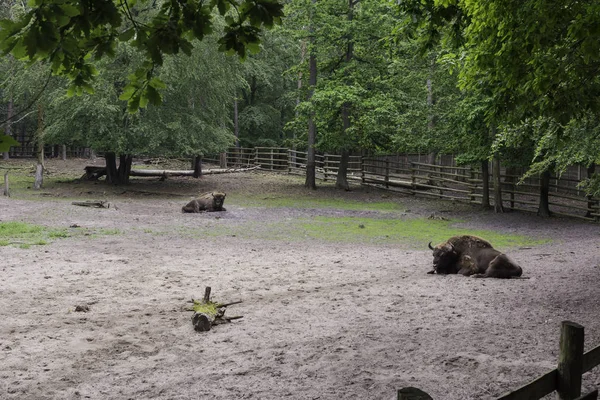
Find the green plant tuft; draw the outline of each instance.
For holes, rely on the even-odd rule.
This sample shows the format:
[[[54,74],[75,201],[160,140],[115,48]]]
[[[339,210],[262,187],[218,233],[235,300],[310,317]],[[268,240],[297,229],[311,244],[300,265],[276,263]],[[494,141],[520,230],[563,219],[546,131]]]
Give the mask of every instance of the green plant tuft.
[[[219,303],[215,303],[210,301],[206,303],[202,301],[200,301],[194,300],[193,306],[192,307],[193,311],[205,314],[214,316],[217,315],[220,304]]]

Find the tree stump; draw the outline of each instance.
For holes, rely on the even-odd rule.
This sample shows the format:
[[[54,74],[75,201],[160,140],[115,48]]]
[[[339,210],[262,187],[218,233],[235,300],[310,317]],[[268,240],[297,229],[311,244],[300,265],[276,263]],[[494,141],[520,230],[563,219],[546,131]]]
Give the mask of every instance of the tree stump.
[[[106,172],[106,167],[94,166],[86,166],[84,169],[85,171],[84,175],[80,178],[83,180],[90,180],[92,181],[97,180],[101,177],[105,175],[106,175],[107,171]]]
[[[230,322],[231,320],[243,318],[243,316],[224,317],[224,315],[227,307],[231,305],[240,303],[243,301],[237,301],[224,304],[212,302],[210,300],[211,287],[206,287],[204,297],[202,301],[199,301],[192,299],[193,304],[192,309],[194,313],[192,317],[192,322],[195,330],[199,332],[209,331],[213,325],[221,324]]]

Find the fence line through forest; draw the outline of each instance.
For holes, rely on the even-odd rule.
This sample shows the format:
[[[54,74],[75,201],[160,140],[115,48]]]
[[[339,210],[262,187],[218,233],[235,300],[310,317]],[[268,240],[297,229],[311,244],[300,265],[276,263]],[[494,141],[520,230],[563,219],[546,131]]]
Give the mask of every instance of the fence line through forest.
[[[440,156],[441,164],[430,164],[421,161],[426,156],[406,154],[390,156],[350,156],[347,175],[347,179],[353,182],[408,194],[477,204],[481,204],[484,196],[484,182],[480,166],[474,167],[457,166],[452,156]],[[233,148],[219,157],[206,157],[205,161],[220,163],[222,167],[249,166],[258,166],[264,170],[284,172],[297,175],[306,175],[307,153],[285,148],[258,147],[256,148]],[[549,206],[553,214],[600,222],[600,198],[586,196],[577,186],[581,181],[581,169],[577,169],[577,179],[566,176],[551,177],[548,196]],[[502,190],[502,204],[505,209],[532,212],[537,212],[540,200],[540,177],[528,177],[521,182],[522,175],[513,173],[506,167],[500,174]],[[324,181],[335,181],[338,172],[341,155],[325,154],[315,154],[316,179]],[[488,186],[488,196],[490,204],[494,206],[494,198],[489,194],[493,190],[492,171],[490,167]]]

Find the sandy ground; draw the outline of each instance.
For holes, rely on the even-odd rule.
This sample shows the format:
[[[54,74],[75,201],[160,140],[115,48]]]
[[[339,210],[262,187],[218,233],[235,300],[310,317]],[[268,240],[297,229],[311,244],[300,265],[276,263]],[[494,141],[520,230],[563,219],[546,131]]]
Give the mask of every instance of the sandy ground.
[[[88,184],[81,186],[65,184],[69,197],[75,192],[92,200],[101,196],[114,206],[107,210],[72,206],[57,190],[35,199],[0,198],[0,221],[19,220],[63,229],[72,225],[99,230],[118,230],[119,234],[78,235],[27,249],[10,246],[0,248],[0,399],[393,399],[398,388],[416,385],[438,399],[492,399],[556,367],[561,320],[570,320],[586,326],[586,351],[600,344],[600,225],[515,213],[500,215],[457,206],[425,200],[388,195],[424,215],[445,208],[449,217],[469,218],[464,225],[553,238],[552,244],[511,250],[509,254],[523,266],[528,280],[501,280],[429,275],[431,252],[401,244],[339,243],[285,237],[273,232],[273,239],[259,240],[242,235],[222,234],[242,223],[284,220],[331,213],[332,210],[244,207],[226,201],[227,212],[195,215],[181,214],[180,209],[189,197],[177,196],[177,191],[188,194],[217,187],[231,193],[243,185],[247,190],[310,193],[288,177],[266,178],[261,174],[240,174],[131,185],[126,190]],[[244,300],[226,313],[245,317],[202,334],[193,331],[187,300],[203,296],[205,286],[211,286],[214,301]],[[353,192],[335,195],[381,201],[382,192],[357,188]],[[600,387],[600,366],[584,376],[585,389]],[[75,312],[76,305],[87,305],[90,312]],[[142,190],[170,193],[162,196],[144,194]],[[320,189],[317,196],[331,195],[330,189]]]

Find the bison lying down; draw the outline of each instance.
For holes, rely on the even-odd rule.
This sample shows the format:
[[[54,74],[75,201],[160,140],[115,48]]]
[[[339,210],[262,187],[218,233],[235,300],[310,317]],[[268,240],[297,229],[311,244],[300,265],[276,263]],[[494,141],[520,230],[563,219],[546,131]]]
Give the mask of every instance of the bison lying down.
[[[455,236],[444,242],[432,247],[430,242],[429,247],[433,252],[433,270],[428,273],[449,274],[460,274],[473,277],[480,278],[492,277],[497,278],[503,278],[520,277],[522,274],[522,268],[511,260],[503,253],[493,248],[491,244],[485,240],[475,236],[465,235],[463,236]]]
[[[182,207],[182,212],[185,213],[216,212],[221,211],[227,211],[223,206],[226,194],[221,192],[209,192],[200,195],[199,198],[192,200],[187,205]]]

